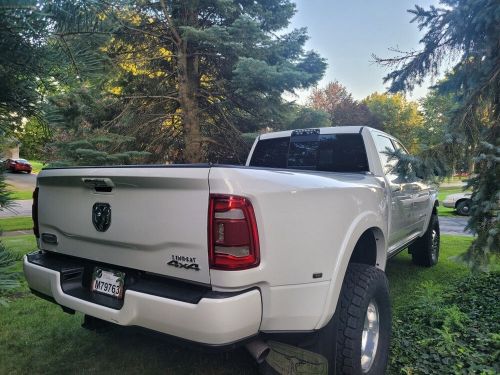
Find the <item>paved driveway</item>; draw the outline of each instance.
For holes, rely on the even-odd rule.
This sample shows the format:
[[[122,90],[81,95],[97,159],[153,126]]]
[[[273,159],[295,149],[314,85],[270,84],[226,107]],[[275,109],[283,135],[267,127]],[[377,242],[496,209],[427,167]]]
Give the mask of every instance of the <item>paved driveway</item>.
[[[441,234],[463,235],[464,236],[473,236],[469,231],[464,232],[465,226],[467,225],[468,219],[467,217],[439,217],[440,229]]]
[[[0,210],[0,218],[20,216],[31,216],[32,200],[17,200],[16,202],[15,200],[13,205],[10,209],[6,209]]]
[[[16,190],[29,190],[34,191],[36,184],[36,180],[37,174],[16,173],[6,172],[4,173],[6,180],[6,182],[10,185]]]
[[[23,190],[34,191],[36,184],[36,174],[16,173],[6,172],[4,173],[7,183],[15,190]],[[0,218],[8,217],[21,216],[31,216],[31,211],[32,199],[28,200],[20,200],[14,201],[13,206],[9,209],[0,210]]]

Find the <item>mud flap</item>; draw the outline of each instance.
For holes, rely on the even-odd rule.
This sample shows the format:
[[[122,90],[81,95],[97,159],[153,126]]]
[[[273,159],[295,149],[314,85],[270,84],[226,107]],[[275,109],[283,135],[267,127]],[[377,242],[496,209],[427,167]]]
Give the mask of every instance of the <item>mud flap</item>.
[[[328,362],[326,358],[319,354],[297,347],[274,341],[268,341],[267,343],[272,350],[266,359],[266,366],[275,371],[264,371],[268,373],[274,372],[275,374],[286,375],[328,375]]]

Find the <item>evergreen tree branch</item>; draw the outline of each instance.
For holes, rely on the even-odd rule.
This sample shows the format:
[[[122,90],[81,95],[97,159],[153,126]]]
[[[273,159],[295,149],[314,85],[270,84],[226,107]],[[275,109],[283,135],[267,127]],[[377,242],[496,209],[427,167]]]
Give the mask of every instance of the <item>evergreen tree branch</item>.
[[[165,0],[160,0],[160,2],[164,15],[165,19],[170,30],[173,36],[173,38],[177,46],[179,46],[182,44],[182,40],[170,16]]]
[[[164,95],[135,95],[133,96],[125,96],[122,98],[127,99],[168,99],[177,101],[180,99],[176,96]]]

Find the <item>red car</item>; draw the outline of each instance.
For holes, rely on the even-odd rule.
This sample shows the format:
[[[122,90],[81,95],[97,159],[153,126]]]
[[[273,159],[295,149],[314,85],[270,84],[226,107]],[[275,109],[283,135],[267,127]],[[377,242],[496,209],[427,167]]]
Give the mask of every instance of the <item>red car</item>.
[[[25,171],[23,172],[31,173],[32,171],[32,167],[30,163],[27,160],[23,159],[7,159],[5,162],[5,168],[6,170],[10,170],[12,172],[20,172]]]

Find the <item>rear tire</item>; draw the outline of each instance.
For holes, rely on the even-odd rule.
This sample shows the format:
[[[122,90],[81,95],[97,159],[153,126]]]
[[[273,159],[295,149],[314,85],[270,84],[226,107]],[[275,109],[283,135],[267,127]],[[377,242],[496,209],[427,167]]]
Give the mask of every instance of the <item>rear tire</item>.
[[[391,308],[389,296],[388,282],[385,273],[379,269],[370,265],[352,263],[348,267],[334,316],[328,324],[320,331],[316,345],[316,352],[323,355],[329,362],[329,374],[384,374],[387,365],[391,331]]]
[[[463,200],[458,202],[456,206],[456,210],[457,214],[462,216],[466,216],[470,215],[470,208],[471,202],[468,198],[467,200]]]
[[[413,263],[420,266],[429,267],[433,266],[438,263],[440,246],[440,232],[438,216],[436,214],[432,214],[428,227],[424,235],[411,245],[409,247],[409,251],[411,254]]]

